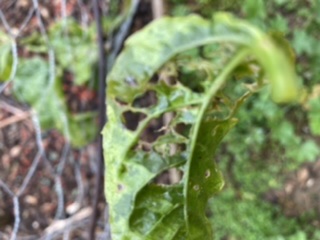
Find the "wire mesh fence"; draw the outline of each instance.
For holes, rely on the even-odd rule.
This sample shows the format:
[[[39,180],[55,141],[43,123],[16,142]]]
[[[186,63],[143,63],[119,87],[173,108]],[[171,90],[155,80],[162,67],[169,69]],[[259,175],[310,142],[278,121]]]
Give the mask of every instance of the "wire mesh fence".
[[[87,75],[85,84],[73,84],[79,78],[75,69],[70,70],[66,66],[75,66],[74,42],[71,36],[72,31],[81,31],[79,43],[90,34],[95,35],[91,26],[94,20],[92,1],[72,0],[39,1],[35,0],[8,0],[0,2],[0,114],[0,239],[88,239],[88,227],[93,210],[91,206],[95,187],[94,176],[99,173],[98,168],[99,154],[98,145],[94,138],[83,147],[79,145],[75,148],[72,142],[77,140],[75,128],[92,128],[92,124],[87,126],[85,121],[78,125],[69,121],[75,113],[84,113],[97,111],[96,95],[90,86],[95,85],[95,74]],[[105,202],[101,194],[98,206],[99,216],[96,223],[96,239],[108,239],[109,233]],[[90,52],[82,54],[93,60],[79,69],[85,68],[94,72],[94,64],[97,60],[97,54],[89,47]],[[61,29],[62,34],[55,36],[50,29],[53,25]],[[64,39],[62,50],[54,42],[58,37]],[[103,1],[100,6],[101,10],[106,11],[108,1]],[[40,76],[45,76],[42,83],[33,81]],[[27,68],[23,68],[32,61],[39,63]],[[52,111],[66,108],[68,110],[51,113]],[[27,97],[23,86],[32,97]],[[96,121],[96,117],[90,115],[92,119],[91,123]],[[50,104],[56,99],[60,100],[54,105]],[[52,90],[59,88],[55,96]],[[59,51],[66,54],[59,57]],[[49,121],[54,114],[54,121]],[[70,30],[72,24],[77,26]]]

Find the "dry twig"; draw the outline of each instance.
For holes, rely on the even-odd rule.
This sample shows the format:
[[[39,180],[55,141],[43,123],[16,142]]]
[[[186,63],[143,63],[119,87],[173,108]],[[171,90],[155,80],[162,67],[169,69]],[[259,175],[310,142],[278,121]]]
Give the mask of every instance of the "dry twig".
[[[77,213],[70,217],[66,219],[61,220],[57,220],[55,221],[44,230],[43,236],[39,239],[43,240],[47,239],[51,239],[63,234],[67,231],[73,231],[71,230],[87,224],[93,211],[91,207],[87,207],[82,209]]]

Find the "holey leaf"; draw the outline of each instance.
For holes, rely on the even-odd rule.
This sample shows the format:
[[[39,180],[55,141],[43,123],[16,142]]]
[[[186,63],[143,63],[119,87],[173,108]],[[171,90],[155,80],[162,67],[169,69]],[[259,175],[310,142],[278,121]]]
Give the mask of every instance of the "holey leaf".
[[[168,17],[155,21],[129,38],[108,77],[107,108],[108,122],[103,130],[105,162],[106,166],[105,193],[109,204],[112,235],[113,240],[124,239],[132,240],[147,239],[154,240],[187,239],[213,239],[213,234],[205,213],[208,199],[223,188],[223,178],[214,160],[214,153],[222,139],[238,121],[232,116],[250,94],[264,85],[263,79],[267,79],[271,86],[271,95],[276,102],[286,102],[295,101],[299,92],[298,85],[291,61],[269,36],[242,20],[237,19],[226,13],[217,13],[211,22],[195,15],[186,17],[172,18]],[[251,78],[257,80],[256,84],[251,84],[240,96],[230,97],[225,92],[226,81],[233,77],[240,65],[245,69],[255,69],[246,72]],[[183,175],[179,183],[168,185],[160,184],[165,172],[173,167],[179,169]],[[201,50],[208,45],[205,52],[214,51],[213,57],[202,56]],[[190,68],[187,63],[190,58],[197,59]],[[188,81],[185,77],[184,69],[188,69]],[[166,121],[168,114],[170,113],[171,121]],[[196,84],[188,84],[192,80]]]

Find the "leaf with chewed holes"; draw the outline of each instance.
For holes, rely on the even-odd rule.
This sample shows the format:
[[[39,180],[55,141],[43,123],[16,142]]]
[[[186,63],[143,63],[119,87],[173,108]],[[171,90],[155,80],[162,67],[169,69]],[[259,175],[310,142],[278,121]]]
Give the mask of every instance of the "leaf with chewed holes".
[[[211,22],[195,15],[175,18],[167,17],[153,22],[142,30],[129,37],[122,52],[117,59],[108,77],[107,108],[108,122],[103,130],[104,142],[104,153],[106,166],[105,193],[109,205],[112,236],[114,240],[199,239],[212,239],[213,234],[205,213],[207,200],[221,190],[224,182],[221,174],[214,160],[214,154],[223,138],[236,124],[235,113],[248,96],[265,85],[264,76],[269,80],[273,99],[278,102],[286,102],[295,101],[299,94],[297,79],[292,65],[292,61],[271,37],[244,21],[237,19],[226,13],[217,13]],[[211,54],[216,58],[212,61],[206,58],[194,62],[188,71],[201,70],[201,74],[189,74],[186,82],[181,67],[191,55],[182,55],[188,51],[209,45],[214,50],[218,46],[224,46],[219,54]],[[223,93],[224,86],[233,73],[238,78],[249,74],[257,83],[246,84],[246,91],[239,96],[230,98]],[[181,169],[183,176],[179,183],[170,185],[162,185],[157,182],[171,168]],[[143,116],[137,124],[128,124],[134,114]],[[172,113],[170,124],[162,120],[166,113]],[[197,84],[192,85],[187,82],[197,75],[205,79],[193,79]],[[172,77],[175,83],[169,84],[161,76]],[[146,134],[157,136],[147,142]],[[167,72],[165,66],[170,66],[171,70]],[[142,103],[150,100],[152,104]],[[161,80],[154,80],[158,75]],[[222,58],[228,61],[222,63]]]

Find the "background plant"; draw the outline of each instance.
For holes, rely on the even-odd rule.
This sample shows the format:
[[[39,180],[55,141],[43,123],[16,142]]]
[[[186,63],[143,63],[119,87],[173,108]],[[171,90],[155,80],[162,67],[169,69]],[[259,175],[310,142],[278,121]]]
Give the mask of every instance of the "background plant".
[[[26,52],[25,56],[19,56],[19,60],[14,78],[13,93],[18,101],[26,103],[33,107],[35,111],[39,116],[41,127],[45,129],[57,129],[71,142],[72,146],[79,148],[83,147],[97,138],[98,133],[97,120],[97,111],[91,109],[89,110],[79,107],[76,109],[70,109],[66,91],[62,88],[66,78],[74,85],[88,89],[93,92],[97,92],[97,72],[98,50],[96,42],[96,31],[95,22],[88,22],[84,25],[69,17],[52,23],[47,30],[47,37],[44,37],[41,32],[36,31],[29,35],[18,39],[18,46]],[[121,5],[114,2],[110,5],[110,15],[103,18],[103,30],[109,38],[109,43],[111,46],[113,40],[111,34],[115,35],[122,23],[129,15],[131,1],[125,1],[121,10]],[[5,33],[0,31],[0,82],[5,82],[10,80],[10,76],[13,71],[13,61],[12,44],[13,40]],[[87,125],[93,126],[88,129]],[[113,53],[110,49],[110,55]],[[84,101],[89,100],[85,98]]]
[[[0,6],[1,31],[0,36],[0,178],[0,238],[15,239],[24,236],[35,239],[48,238],[66,233],[71,238],[79,238],[79,229],[88,219],[98,204],[92,199],[96,198],[104,207],[105,203],[100,197],[101,191],[97,190],[97,195],[91,191],[99,188],[99,183],[93,183],[93,178],[100,179],[102,167],[97,167],[99,151],[97,147],[98,127],[97,114],[98,103],[97,96],[97,33],[94,20],[93,6],[97,1],[1,1]],[[128,7],[120,8],[118,1],[114,1],[119,8],[110,7],[109,18],[103,18],[103,33],[106,39],[106,46],[112,45],[118,29],[127,16]],[[57,219],[68,221],[78,212],[81,216],[80,224],[72,224],[72,228],[67,224],[63,224],[62,232],[44,230]],[[99,221],[107,222],[101,215],[98,220],[94,217],[90,220],[92,233],[98,228],[95,224]],[[101,3],[97,10],[105,13],[108,5]],[[36,208],[27,200],[29,195],[38,203]],[[96,237],[106,238],[108,234],[107,228]],[[88,238],[88,227],[80,234]],[[48,202],[53,208],[49,209],[45,207]],[[122,40],[117,38],[117,43],[121,45]],[[69,206],[76,206],[69,212]],[[44,189],[50,189],[44,194]],[[75,227],[77,232],[75,237]]]

